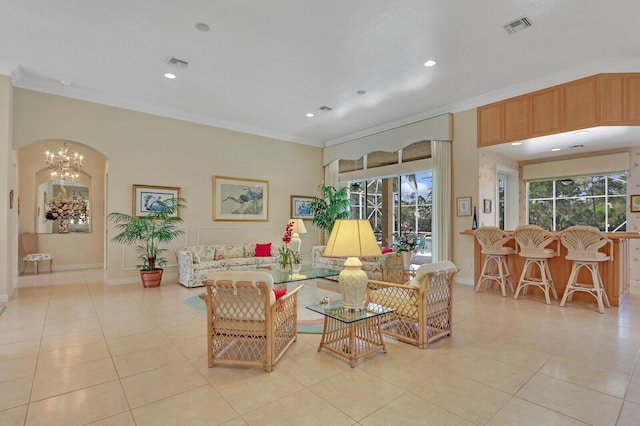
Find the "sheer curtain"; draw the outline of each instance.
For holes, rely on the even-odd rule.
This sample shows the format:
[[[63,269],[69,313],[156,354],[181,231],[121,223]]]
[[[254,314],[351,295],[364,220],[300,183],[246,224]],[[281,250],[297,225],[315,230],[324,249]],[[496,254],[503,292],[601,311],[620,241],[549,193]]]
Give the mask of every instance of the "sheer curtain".
[[[431,148],[433,163],[433,191],[432,242],[432,262],[434,262],[451,259],[451,142],[447,141],[431,141]]]
[[[325,166],[325,177],[324,186],[332,186],[336,188],[340,188],[339,175],[339,160],[334,160]]]

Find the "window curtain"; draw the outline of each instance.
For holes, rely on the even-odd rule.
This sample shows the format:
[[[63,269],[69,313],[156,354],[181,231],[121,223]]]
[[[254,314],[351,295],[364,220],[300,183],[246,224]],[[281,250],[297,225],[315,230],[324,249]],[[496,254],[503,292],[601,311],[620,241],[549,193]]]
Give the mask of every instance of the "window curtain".
[[[451,151],[451,142],[447,141],[431,141],[431,148],[433,163],[433,194],[432,201],[433,205],[432,226],[432,262],[447,260],[451,260]]]
[[[339,175],[339,160],[334,160],[325,166],[324,170],[325,174],[325,178],[324,183],[325,186],[332,186],[338,189],[340,188]]]

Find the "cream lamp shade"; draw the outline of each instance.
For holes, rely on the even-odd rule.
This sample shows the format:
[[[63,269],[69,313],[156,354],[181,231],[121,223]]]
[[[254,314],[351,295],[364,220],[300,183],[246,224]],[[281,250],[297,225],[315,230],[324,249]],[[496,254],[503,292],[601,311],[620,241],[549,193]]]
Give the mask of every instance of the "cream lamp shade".
[[[300,253],[301,241],[299,237],[299,234],[307,233],[304,223],[302,219],[289,219],[289,223],[293,225],[292,228],[292,235],[290,243],[291,249],[295,252]]]
[[[368,278],[366,274],[361,268],[362,264],[358,257],[365,256],[374,256],[381,255],[381,250],[368,220],[342,219],[335,222],[323,255],[327,257],[347,257],[344,263],[344,268],[339,275],[339,282],[342,293],[342,305],[349,309],[363,309],[365,305],[365,295]]]

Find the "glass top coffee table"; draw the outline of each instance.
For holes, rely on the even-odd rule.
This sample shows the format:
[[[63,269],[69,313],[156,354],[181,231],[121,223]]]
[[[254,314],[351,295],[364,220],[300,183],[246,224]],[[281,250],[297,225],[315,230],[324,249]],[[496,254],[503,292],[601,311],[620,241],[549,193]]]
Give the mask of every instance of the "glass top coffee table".
[[[324,315],[324,326],[318,352],[323,348],[349,360],[351,368],[355,366],[357,360],[370,354],[380,351],[386,354],[386,347],[383,340],[380,327],[382,317],[394,311],[394,309],[370,303],[366,305],[366,309],[358,310],[347,309],[342,306],[341,300],[332,301],[329,305],[312,305],[305,308]]]
[[[254,271],[263,271],[268,273],[273,276],[274,284],[282,284],[319,278],[327,278],[337,276],[339,275],[339,271],[321,268],[314,268],[309,265],[301,265],[299,269],[295,269],[292,271],[280,268],[279,266],[261,266],[255,267]]]

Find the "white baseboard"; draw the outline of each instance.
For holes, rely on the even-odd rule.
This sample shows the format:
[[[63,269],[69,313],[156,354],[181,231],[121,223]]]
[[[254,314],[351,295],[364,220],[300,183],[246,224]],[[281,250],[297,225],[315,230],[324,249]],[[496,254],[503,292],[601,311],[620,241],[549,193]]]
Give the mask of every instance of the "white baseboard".
[[[103,263],[97,263],[95,264],[82,264],[64,265],[58,266],[54,265],[52,269],[54,271],[69,271],[73,270],[96,269],[103,269]],[[40,271],[47,271],[46,265],[44,268],[40,267]]]
[[[460,284],[473,286],[474,284],[474,282],[472,278],[456,278],[454,279],[455,283]]]

